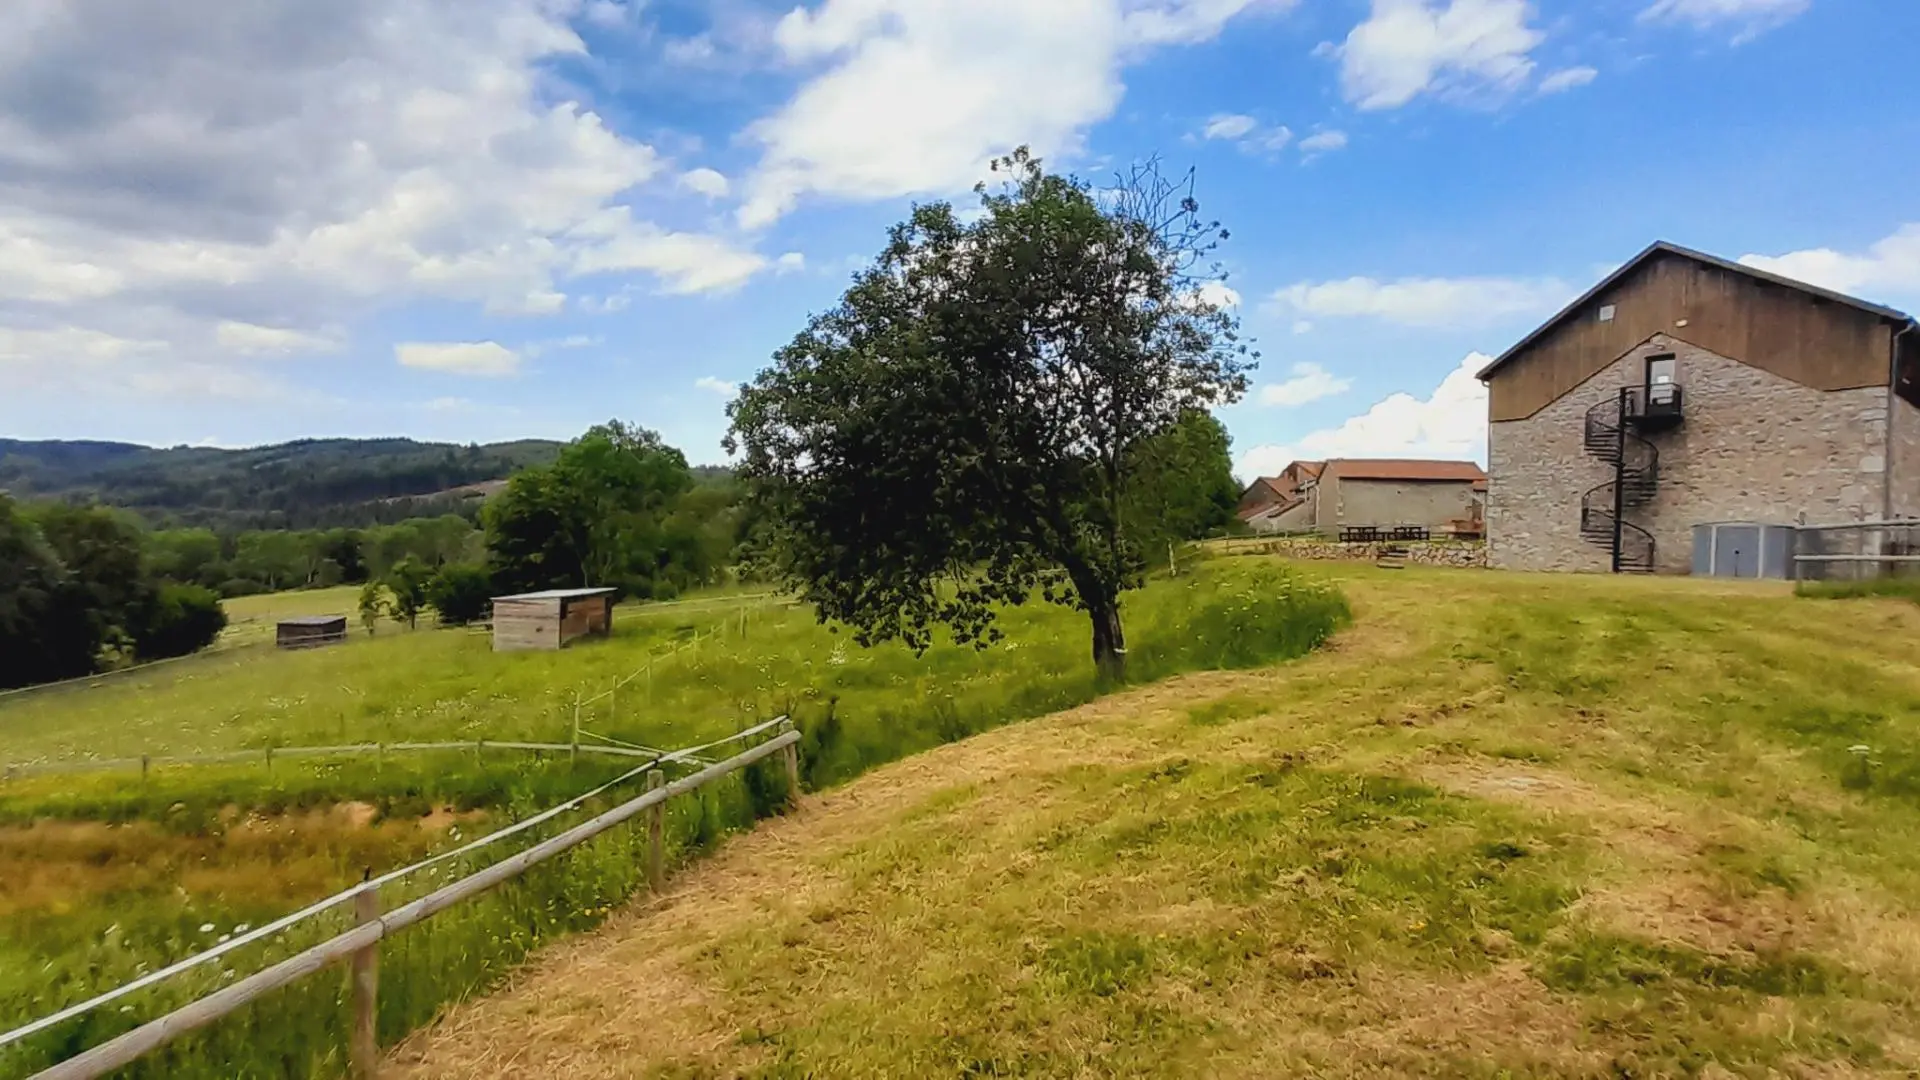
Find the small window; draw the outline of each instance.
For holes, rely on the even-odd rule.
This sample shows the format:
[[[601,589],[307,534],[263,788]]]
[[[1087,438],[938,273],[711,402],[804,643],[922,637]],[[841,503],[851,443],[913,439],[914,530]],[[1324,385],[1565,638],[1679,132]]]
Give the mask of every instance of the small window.
[[[1598,313],[1598,320],[1603,323],[1613,321],[1616,314],[1616,305],[1608,304],[1600,307]]]

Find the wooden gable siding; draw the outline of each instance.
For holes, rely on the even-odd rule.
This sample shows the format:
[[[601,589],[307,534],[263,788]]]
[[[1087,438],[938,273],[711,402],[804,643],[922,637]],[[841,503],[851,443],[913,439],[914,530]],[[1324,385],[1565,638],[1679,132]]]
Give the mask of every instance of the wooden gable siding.
[[[1861,310],[1672,253],[1661,253],[1598,295],[1492,374],[1489,384],[1491,421],[1523,420],[1581,384],[1655,333],[1663,332],[1713,352],[1823,391],[1887,385],[1892,329],[1888,321]],[[1599,321],[1599,308],[1613,304],[1616,313],[1610,322]]]

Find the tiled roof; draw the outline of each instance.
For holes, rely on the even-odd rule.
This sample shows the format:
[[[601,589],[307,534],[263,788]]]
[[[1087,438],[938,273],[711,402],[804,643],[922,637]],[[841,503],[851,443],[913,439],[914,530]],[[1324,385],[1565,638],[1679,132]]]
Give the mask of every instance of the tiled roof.
[[[1474,462],[1412,459],[1335,459],[1326,462],[1323,474],[1343,479],[1432,481],[1485,482],[1486,472]]]

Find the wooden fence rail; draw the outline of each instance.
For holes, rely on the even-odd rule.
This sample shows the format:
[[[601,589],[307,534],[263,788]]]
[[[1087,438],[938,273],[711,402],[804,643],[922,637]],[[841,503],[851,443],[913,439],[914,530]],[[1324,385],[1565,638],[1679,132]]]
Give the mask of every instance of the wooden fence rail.
[[[479,895],[647,811],[664,808],[667,801],[777,754],[783,754],[788,777],[797,777],[797,748],[802,736],[786,721],[780,734],[765,742],[682,778],[660,785],[590,820],[384,914],[377,914],[377,902],[358,898],[375,895],[370,888],[358,894],[355,905],[363,922],[349,930],[36,1074],[35,1080],[94,1080],[126,1065],[180,1036],[221,1019],[268,994],[341,961],[353,961],[354,1017],[371,1017],[377,988],[377,946],[381,940],[455,905]],[[355,1019],[352,1059],[363,1075],[375,1067],[376,1052],[364,1045],[360,1020]],[[659,886],[660,814],[651,824],[650,878]]]

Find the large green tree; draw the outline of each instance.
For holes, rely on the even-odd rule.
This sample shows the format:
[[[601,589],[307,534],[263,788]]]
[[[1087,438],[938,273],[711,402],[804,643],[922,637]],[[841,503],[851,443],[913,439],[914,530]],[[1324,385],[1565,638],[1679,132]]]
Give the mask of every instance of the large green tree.
[[[488,502],[484,512],[490,572],[498,587],[527,589],[548,587],[609,585],[635,591],[649,590],[665,559],[664,523],[680,497],[694,485],[683,453],[663,443],[656,432],[615,421],[594,427],[564,449],[551,467],[525,469],[514,476],[505,491]]]
[[[847,623],[863,644],[894,637],[924,649],[935,624],[945,624],[958,641],[990,642],[996,606],[1025,601],[1035,591],[1088,613],[1094,660],[1105,675],[1125,674],[1121,594],[1139,582],[1145,560],[1129,522],[1128,497],[1140,474],[1141,448],[1195,412],[1239,398],[1254,357],[1239,339],[1236,318],[1208,299],[1209,253],[1226,232],[1200,218],[1189,176],[1169,181],[1154,162],[1137,168],[1108,191],[1050,173],[1023,149],[995,164],[1009,179],[998,190],[980,186],[981,214],[964,216],[945,203],[918,206],[833,309],[815,317],[732,404],[729,444],[743,453],[743,474],[768,512],[768,551],[777,574],[828,618]]]

